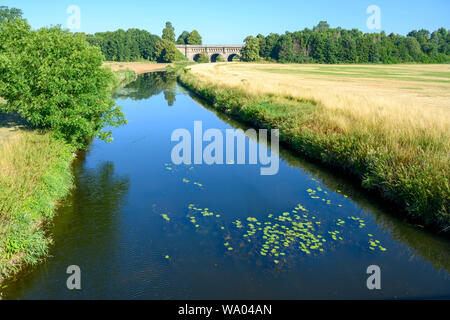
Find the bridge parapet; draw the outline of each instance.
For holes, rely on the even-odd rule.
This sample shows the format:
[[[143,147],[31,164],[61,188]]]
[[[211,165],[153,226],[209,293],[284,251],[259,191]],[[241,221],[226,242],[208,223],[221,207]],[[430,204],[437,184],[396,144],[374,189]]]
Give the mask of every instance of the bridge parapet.
[[[217,56],[221,56],[225,61],[231,61],[236,56],[240,56],[243,45],[176,45],[177,49],[187,58],[191,61],[195,61],[201,53],[206,53],[211,61],[214,62]]]

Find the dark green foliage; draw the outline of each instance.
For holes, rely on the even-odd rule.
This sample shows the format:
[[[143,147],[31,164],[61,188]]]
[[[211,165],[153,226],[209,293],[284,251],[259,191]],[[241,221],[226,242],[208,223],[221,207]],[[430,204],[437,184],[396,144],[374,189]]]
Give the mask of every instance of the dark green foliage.
[[[330,64],[339,63],[408,63],[412,62],[425,63],[450,63],[450,33],[444,27],[432,33],[426,30],[412,31],[406,37],[394,34],[388,35],[384,32],[378,33],[364,33],[356,29],[346,30],[339,28],[331,28],[327,22],[321,21],[313,30],[309,29],[293,32],[287,32],[283,35],[271,34],[265,37],[260,34],[255,38],[251,37],[246,38],[245,61],[254,61],[258,60],[253,55],[256,45],[252,39],[256,39],[259,45],[258,56],[268,61],[275,60],[282,62],[301,63],[326,63]],[[252,46],[250,58],[248,56],[250,48]],[[246,40],[251,40],[249,45]]]
[[[57,137],[63,138],[71,144],[79,148],[85,147],[90,138],[97,136],[108,141],[111,137],[111,131],[102,132],[102,127],[117,126],[125,123],[124,115],[111,98],[111,89],[114,84],[114,76],[112,72],[102,67],[103,59],[100,49],[90,46],[83,35],[74,35],[57,27],[47,28],[32,31],[29,25],[23,20],[17,19],[0,25],[0,96],[6,99],[7,104],[2,106],[3,111],[18,113],[29,121],[33,126],[53,131]]]
[[[176,44],[181,45],[201,45],[202,43],[202,38],[198,31],[196,30],[191,31],[193,32],[183,31],[182,33],[178,38]]]
[[[163,39],[169,42],[160,42],[161,38],[144,30],[134,29],[130,29],[126,31],[120,29],[114,32],[97,33],[93,35],[86,35],[86,38],[91,45],[98,46],[101,50],[107,61],[116,61],[120,62],[129,61],[139,61],[143,60],[163,62],[182,61],[187,59],[174,46],[168,43],[174,44],[174,41]],[[202,44],[201,36],[195,30],[190,33],[185,31],[178,37],[177,44]],[[166,39],[171,25],[169,25],[169,29],[165,29]]]
[[[136,61],[141,60],[156,61],[157,59],[155,45],[161,39],[157,36],[152,34],[145,30],[131,29],[125,31],[121,29],[113,32],[97,33],[93,35],[87,35],[86,38],[89,43],[100,48],[107,61]]]
[[[188,38],[190,34],[188,31],[183,31],[181,35],[178,38],[176,44],[180,45],[184,45],[188,44]]]

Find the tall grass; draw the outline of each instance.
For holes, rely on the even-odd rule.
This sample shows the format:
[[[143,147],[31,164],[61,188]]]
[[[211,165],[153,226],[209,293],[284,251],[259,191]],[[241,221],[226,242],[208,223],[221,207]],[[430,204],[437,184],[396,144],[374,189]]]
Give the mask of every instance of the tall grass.
[[[235,64],[212,66],[193,66],[191,71],[181,72],[179,79],[184,85],[210,102],[216,108],[240,118],[259,127],[280,128],[281,139],[298,152],[332,166],[338,167],[357,177],[364,188],[375,191],[388,200],[397,203],[413,219],[430,227],[437,227],[444,229],[450,225],[450,189],[449,185],[450,171],[449,158],[450,142],[448,110],[433,107],[423,110],[414,105],[415,101],[410,97],[411,104],[399,105],[396,99],[369,93],[345,95],[337,93],[340,84],[336,83],[334,88],[329,87],[305,90],[295,90],[296,84],[293,79],[278,75],[275,82],[271,82],[270,76],[254,71],[254,64],[241,69]]]
[[[61,141],[55,139],[51,133],[28,132],[22,131],[5,140],[0,144],[0,282],[6,277],[16,272],[25,264],[35,264],[46,254],[51,240],[46,233],[43,226],[53,217],[56,201],[64,197],[72,186],[72,176],[70,168],[70,163],[73,158],[71,147]]]

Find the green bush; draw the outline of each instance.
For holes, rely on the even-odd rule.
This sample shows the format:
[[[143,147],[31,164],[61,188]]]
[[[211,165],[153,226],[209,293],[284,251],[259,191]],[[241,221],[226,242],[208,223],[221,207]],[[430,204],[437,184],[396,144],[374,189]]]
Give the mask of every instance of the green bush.
[[[111,89],[115,82],[113,73],[109,70],[102,68],[103,56],[98,48],[90,46],[83,35],[74,35],[57,27],[43,28],[33,32],[25,20],[16,19],[0,25],[0,95],[8,102],[1,107],[2,111],[18,113],[29,121],[31,125],[39,128],[51,130],[60,138],[79,148],[85,147],[91,138],[97,136],[105,140],[111,140],[111,131],[101,131],[106,126],[118,126],[125,123],[124,115],[111,97]]]
[[[171,62],[176,61],[177,57],[179,57],[178,53],[182,54],[181,53],[176,47],[174,43],[168,40],[162,39],[156,43],[156,53],[155,53],[158,62]]]
[[[201,53],[201,55],[200,53],[196,61],[196,62],[201,63],[209,63],[210,61],[210,60],[209,56],[205,53]]]

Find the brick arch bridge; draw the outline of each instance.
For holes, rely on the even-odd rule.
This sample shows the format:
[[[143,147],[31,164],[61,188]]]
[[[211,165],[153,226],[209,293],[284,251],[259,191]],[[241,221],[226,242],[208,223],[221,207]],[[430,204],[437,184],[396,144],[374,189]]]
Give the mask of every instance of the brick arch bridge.
[[[186,57],[191,61],[195,61],[201,53],[206,53],[208,56],[211,62],[215,62],[218,56],[222,57],[224,61],[232,61],[235,56],[241,56],[242,45],[180,45],[176,45],[177,49]]]

